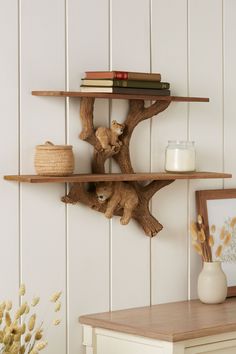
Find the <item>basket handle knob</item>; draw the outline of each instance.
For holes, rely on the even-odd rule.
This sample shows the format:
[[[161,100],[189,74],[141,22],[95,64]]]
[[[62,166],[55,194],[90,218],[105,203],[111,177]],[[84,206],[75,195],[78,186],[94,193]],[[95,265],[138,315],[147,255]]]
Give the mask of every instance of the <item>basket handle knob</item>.
[[[45,145],[55,146],[54,145],[52,142],[48,141],[47,142],[46,140]]]

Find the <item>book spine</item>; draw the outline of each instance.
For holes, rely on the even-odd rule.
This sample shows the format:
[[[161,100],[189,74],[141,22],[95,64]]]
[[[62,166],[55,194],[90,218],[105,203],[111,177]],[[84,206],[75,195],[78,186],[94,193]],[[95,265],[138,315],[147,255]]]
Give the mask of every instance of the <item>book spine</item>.
[[[114,87],[94,86],[85,86],[81,85],[81,92],[92,92],[111,93],[129,94],[140,95],[144,95],[169,96],[170,94],[170,90],[162,89],[146,89],[138,88],[118,87]]]
[[[91,86],[85,86],[81,85],[80,88],[81,92],[98,92],[111,93],[113,92],[113,88],[111,87],[107,87]]]
[[[85,78],[88,79],[113,79],[114,77],[114,73],[113,71],[107,72],[101,72],[97,71],[99,72],[94,71],[96,72],[90,71],[86,71],[85,74]]]
[[[170,96],[170,90],[164,89],[147,89],[137,88],[119,87],[113,87],[112,90],[113,93],[127,94],[142,95],[148,95],[165,96]]]
[[[142,88],[146,88],[163,89],[169,89],[170,85],[169,83],[163,82],[148,81],[134,80],[114,80],[113,82],[113,86],[116,87],[127,87]]]
[[[128,76],[127,79],[132,80],[138,80],[155,81],[161,81],[161,75],[158,73],[142,73],[132,72],[128,72]]]
[[[113,79],[82,79],[81,82],[83,86],[113,86]]]
[[[128,78],[128,72],[124,72],[116,71],[114,73],[114,79],[123,80],[127,80]]]
[[[85,74],[85,78],[88,79],[108,79],[129,80],[138,80],[157,81],[161,81],[161,75],[158,73],[145,73],[137,72],[117,71],[86,71]]]
[[[128,72],[120,71],[96,72],[87,72],[89,71],[85,72],[85,78],[88,79],[112,79],[127,80],[128,78]]]

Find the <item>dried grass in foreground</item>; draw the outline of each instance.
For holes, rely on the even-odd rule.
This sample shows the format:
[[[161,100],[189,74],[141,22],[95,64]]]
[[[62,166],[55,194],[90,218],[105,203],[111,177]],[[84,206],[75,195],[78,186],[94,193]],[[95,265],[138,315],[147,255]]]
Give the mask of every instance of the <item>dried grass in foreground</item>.
[[[19,295],[21,299],[21,306],[13,313],[11,301],[5,301],[0,304],[0,353],[9,354],[37,354],[46,347],[48,343],[44,338],[43,320],[39,325],[37,315],[35,311],[40,301],[40,297],[34,297],[29,305],[28,301],[23,301],[23,297],[26,292],[24,283],[19,287]],[[61,305],[59,301],[62,292],[57,292],[52,295],[51,300],[54,305],[54,313],[60,311]],[[61,319],[55,319],[51,322],[55,325],[59,325]]]

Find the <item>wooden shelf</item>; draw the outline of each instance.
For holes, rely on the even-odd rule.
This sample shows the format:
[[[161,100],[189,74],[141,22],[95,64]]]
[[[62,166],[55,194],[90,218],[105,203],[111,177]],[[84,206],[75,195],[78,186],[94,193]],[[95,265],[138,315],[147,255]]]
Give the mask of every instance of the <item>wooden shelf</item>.
[[[69,191],[65,196],[61,198],[61,202],[74,204],[81,203],[99,212],[104,213],[106,217],[110,218],[114,215],[121,217],[120,221],[122,225],[127,225],[132,217],[141,226],[147,236],[152,237],[156,235],[163,227],[155,217],[151,213],[149,209],[149,203],[154,194],[177,179],[187,179],[230,178],[231,174],[211,172],[175,173],[158,172],[156,173],[132,173],[133,170],[129,152],[129,143],[134,129],[138,124],[147,119],[153,117],[162,112],[173,102],[209,102],[209,98],[197,97],[161,96],[156,95],[140,94],[137,95],[108,93],[64,91],[53,91],[32,91],[32,95],[46,97],[62,97],[81,98],[80,103],[80,115],[82,126],[82,130],[80,134],[80,139],[88,142],[94,149],[94,157],[92,163],[92,170],[97,173],[91,174],[77,174],[65,177],[51,176],[27,175],[9,175],[4,177],[4,179],[10,181],[34,183],[72,183]],[[94,101],[96,98],[107,99],[122,99],[129,100],[129,110],[126,118],[124,122],[125,128],[122,135],[115,144],[110,144],[111,149],[104,149],[100,141],[97,137],[93,122],[94,112]],[[121,211],[119,200],[111,197],[106,203],[100,203],[95,190],[91,191],[87,189],[86,182],[108,182],[111,181],[146,181],[151,182],[146,185],[132,186],[134,185],[120,185],[121,190],[129,190],[133,197],[133,203],[129,207],[125,204]],[[114,158],[124,173],[104,174],[105,168],[105,161],[110,158]],[[144,100],[149,101],[149,106],[145,106]],[[115,196],[115,187],[112,191]],[[114,151],[113,146],[118,150]]]
[[[181,173],[169,173],[161,172],[159,173],[145,173],[123,174],[119,173],[103,174],[77,174],[63,177],[51,176],[27,175],[10,175],[4,176],[4,180],[12,181],[34,183],[66,183],[91,182],[114,181],[132,181],[165,180],[188,179],[201,179],[224,178],[231,178],[232,174],[213,172],[203,172]]]
[[[72,97],[76,98],[87,97],[101,98],[116,99],[126,99],[130,100],[133,99],[137,100],[164,101],[168,101],[191,102],[209,102],[209,98],[195,97],[168,96],[146,95],[139,94],[139,95],[124,94],[106,93],[89,93],[70,91],[32,91],[32,95],[37,96],[60,97]]]
[[[80,323],[97,328],[102,328],[128,334],[172,342],[182,341],[213,335],[236,331],[236,298],[228,298],[224,303],[215,305],[204,304],[197,300],[185,301],[162,304],[130,309],[113,311],[81,316],[79,319]],[[213,348],[208,351],[207,346],[200,346],[205,348],[204,353],[222,353],[219,349],[214,352]],[[203,353],[200,349],[195,351],[190,349],[192,353]],[[232,353],[236,351],[223,351],[223,353]],[[178,350],[174,353],[184,353]]]

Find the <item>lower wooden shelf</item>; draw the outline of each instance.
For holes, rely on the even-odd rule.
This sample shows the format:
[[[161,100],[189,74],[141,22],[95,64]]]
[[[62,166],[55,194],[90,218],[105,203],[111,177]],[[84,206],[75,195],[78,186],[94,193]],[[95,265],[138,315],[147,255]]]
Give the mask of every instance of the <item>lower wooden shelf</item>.
[[[34,183],[73,183],[88,182],[127,181],[143,181],[166,180],[187,179],[201,179],[224,178],[230,178],[233,176],[227,173],[213,172],[202,172],[180,173],[155,172],[151,173],[140,173],[126,174],[118,173],[96,174],[76,174],[69,176],[51,176],[29,175],[8,175],[4,176],[4,180],[12,181]]]

